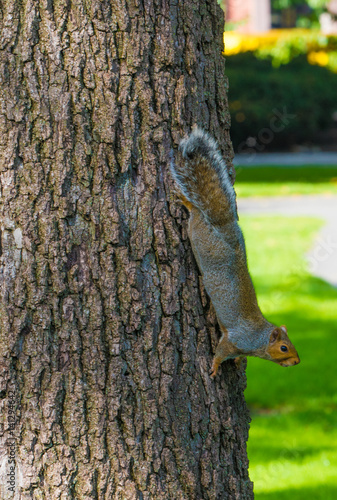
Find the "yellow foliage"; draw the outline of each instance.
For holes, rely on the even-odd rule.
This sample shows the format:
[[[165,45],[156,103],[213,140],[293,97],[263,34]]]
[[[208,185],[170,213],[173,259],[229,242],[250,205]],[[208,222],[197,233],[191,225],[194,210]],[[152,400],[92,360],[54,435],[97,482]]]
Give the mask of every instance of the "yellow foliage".
[[[309,64],[314,64],[326,67],[332,71],[337,72],[337,36],[333,35],[326,35],[318,31],[302,29],[275,29],[265,33],[250,34],[231,31],[224,33],[225,55],[229,56],[238,54],[244,52],[253,52],[259,57],[265,58],[270,57],[275,67],[281,64],[286,64],[295,57],[301,54],[306,54]]]
[[[274,29],[264,33],[257,33],[253,34],[241,33],[233,31],[224,32],[225,55],[234,55],[243,52],[254,51],[268,47],[273,47],[279,42],[290,41],[295,38],[301,37],[302,38],[312,38],[312,30],[298,29]]]
[[[327,66],[329,62],[329,56],[327,52],[321,51],[317,51],[319,52],[309,52],[307,58],[309,63],[313,65]]]

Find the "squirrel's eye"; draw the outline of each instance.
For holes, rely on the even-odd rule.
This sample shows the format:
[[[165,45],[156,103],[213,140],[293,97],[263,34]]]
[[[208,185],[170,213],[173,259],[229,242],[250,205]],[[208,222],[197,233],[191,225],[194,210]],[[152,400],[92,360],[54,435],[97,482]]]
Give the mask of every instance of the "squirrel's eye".
[[[281,347],[281,351],[283,352],[287,352],[288,350],[287,346],[283,345]]]

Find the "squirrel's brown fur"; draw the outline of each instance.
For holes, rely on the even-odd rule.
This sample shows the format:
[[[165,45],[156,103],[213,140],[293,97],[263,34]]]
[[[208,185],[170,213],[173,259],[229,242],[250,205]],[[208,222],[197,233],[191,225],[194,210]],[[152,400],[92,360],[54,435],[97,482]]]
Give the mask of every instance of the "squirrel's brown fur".
[[[206,133],[196,127],[189,137],[180,142],[180,158],[176,165],[172,165],[172,173],[180,190],[182,202],[190,212],[189,227],[188,231],[195,257],[202,275],[206,290],[215,308],[222,334],[215,355],[212,368],[212,376],[215,376],[222,361],[243,356],[254,356],[273,361],[282,366],[292,366],[300,362],[296,349],[290,341],[285,326],[277,327],[264,318],[259,308],[253,284],[248,271],[244,239],[237,221],[236,198],[225,163],[219,152],[215,141]]]

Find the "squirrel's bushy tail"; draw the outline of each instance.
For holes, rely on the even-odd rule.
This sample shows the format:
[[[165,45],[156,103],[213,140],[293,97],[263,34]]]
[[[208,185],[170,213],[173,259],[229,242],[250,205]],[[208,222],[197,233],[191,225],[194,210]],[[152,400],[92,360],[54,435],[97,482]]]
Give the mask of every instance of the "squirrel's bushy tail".
[[[231,183],[226,165],[218,149],[216,142],[206,133],[200,129],[195,128],[189,136],[181,141],[179,148],[181,155],[176,165],[172,165],[171,170],[177,184],[183,196],[196,208],[201,211],[213,226],[223,225],[234,217],[237,218],[236,209],[235,193]]]

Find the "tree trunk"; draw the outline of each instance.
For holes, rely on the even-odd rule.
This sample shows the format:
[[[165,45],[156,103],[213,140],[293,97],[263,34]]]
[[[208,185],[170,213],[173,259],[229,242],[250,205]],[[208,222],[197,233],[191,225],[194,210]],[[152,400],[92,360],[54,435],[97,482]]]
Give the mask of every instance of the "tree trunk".
[[[249,418],[243,396],[246,376],[230,362],[223,365],[221,375],[214,382],[208,375],[219,332],[214,313],[203,291],[186,231],[187,215],[176,200],[168,168],[181,138],[196,122],[218,138],[226,158],[232,160],[222,46],[223,16],[215,0],[9,0],[0,2],[1,34],[1,171],[1,234],[0,377],[1,416],[2,498],[39,499],[251,499],[253,494],[247,471],[246,443]],[[3,474],[7,473],[16,486],[10,490]],[[8,460],[15,454],[16,466],[8,471]]]

